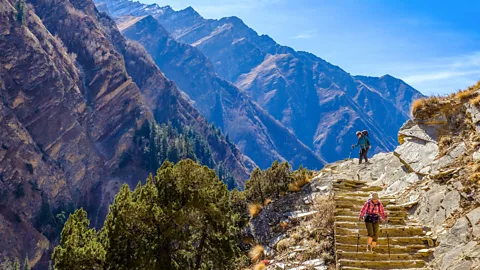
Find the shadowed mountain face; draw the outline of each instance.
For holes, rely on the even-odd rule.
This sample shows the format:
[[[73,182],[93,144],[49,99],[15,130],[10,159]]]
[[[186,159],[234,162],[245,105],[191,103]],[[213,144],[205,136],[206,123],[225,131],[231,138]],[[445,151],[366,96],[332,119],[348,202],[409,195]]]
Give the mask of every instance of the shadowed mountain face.
[[[142,131],[156,123],[174,122],[178,128],[186,128],[205,140],[215,167],[220,166],[233,175],[238,185],[242,186],[249,173],[240,151],[217,130],[213,129],[193,106],[185,100],[174,84],[166,78],[141,46],[125,40],[111,19],[98,11],[90,0],[32,0],[22,5],[16,0],[0,0],[0,137],[0,241],[0,257],[18,258],[22,262],[27,254],[31,265],[46,270],[52,247],[56,244],[67,214],[80,206],[88,211],[93,225],[101,225],[115,194],[124,182],[134,186],[151,172],[150,161],[142,151],[147,145],[141,138]]]
[[[192,8],[176,11],[167,6],[147,5],[126,0],[101,1],[111,15],[115,17],[127,15],[140,16],[151,15],[179,42],[189,44],[202,52],[209,60],[218,75],[243,90],[261,107],[286,127],[292,130],[298,139],[328,161],[333,161],[348,155],[350,146],[356,139],[354,135],[355,131],[361,129],[370,129],[375,152],[391,150],[397,145],[396,134],[401,125],[409,118],[409,106],[414,99],[422,96],[419,92],[400,80],[388,75],[378,78],[374,77],[354,76],[316,56],[306,52],[298,52],[288,47],[279,45],[267,35],[259,35],[236,17],[223,18],[219,20],[204,19]],[[150,37],[146,32],[137,31],[134,38],[144,40]],[[206,92],[206,88],[196,90]]]

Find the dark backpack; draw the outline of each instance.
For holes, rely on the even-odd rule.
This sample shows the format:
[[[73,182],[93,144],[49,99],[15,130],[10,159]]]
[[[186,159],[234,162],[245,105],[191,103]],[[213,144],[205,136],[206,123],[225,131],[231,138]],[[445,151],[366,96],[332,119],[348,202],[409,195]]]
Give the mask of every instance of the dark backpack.
[[[365,136],[369,137],[369,134],[367,130],[363,130],[365,131],[362,131],[362,134]]]

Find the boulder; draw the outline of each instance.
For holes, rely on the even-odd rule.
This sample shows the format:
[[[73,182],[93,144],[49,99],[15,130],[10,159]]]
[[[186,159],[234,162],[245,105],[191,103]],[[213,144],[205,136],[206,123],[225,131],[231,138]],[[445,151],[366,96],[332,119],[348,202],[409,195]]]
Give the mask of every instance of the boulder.
[[[467,217],[472,227],[472,233],[474,237],[479,238],[480,238],[480,207],[477,208],[467,213]]]
[[[406,137],[404,143],[395,149],[394,153],[407,168],[412,171],[424,175],[429,173],[431,169],[432,163],[435,159],[439,153],[439,149],[437,143],[429,141],[422,140],[415,137]]]
[[[436,133],[437,127],[432,127],[428,125],[425,125],[419,124],[412,120],[409,120],[402,126],[398,134],[400,143],[403,143],[404,138],[408,137],[412,138],[416,138],[423,141],[432,142],[436,143]]]
[[[465,105],[467,113],[471,116],[472,120],[473,123],[475,124],[477,133],[480,133],[480,110],[475,106],[469,103],[466,103]]]
[[[458,191],[454,190],[449,191],[445,185],[432,184],[429,190],[423,192],[425,193],[419,193],[420,197],[418,205],[414,214],[420,223],[431,225],[433,231],[438,231],[442,230],[442,225],[448,216],[456,210],[460,209],[460,200],[461,196]]]

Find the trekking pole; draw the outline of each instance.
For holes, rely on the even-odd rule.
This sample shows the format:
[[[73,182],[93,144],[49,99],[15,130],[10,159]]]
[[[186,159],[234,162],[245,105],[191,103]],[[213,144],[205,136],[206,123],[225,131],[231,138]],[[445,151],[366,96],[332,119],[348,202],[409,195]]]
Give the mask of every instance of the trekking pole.
[[[353,151],[353,147],[350,152],[348,160],[352,159],[351,158],[351,157]]]
[[[357,245],[356,254],[356,258],[358,258],[359,241],[360,237],[360,225],[358,221],[357,224]]]
[[[388,246],[389,258],[390,260],[390,249],[389,242],[388,227],[388,219],[386,222],[386,227],[387,241]]]

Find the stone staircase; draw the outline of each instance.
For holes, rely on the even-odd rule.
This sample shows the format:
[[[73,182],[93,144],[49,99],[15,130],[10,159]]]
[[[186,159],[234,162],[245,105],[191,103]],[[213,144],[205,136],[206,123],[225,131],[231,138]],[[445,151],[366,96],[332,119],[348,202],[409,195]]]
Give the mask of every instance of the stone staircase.
[[[434,245],[432,239],[426,235],[421,225],[407,219],[407,212],[405,206],[396,204],[396,198],[392,196],[381,196],[380,199],[389,217],[388,232],[389,237],[390,253],[388,247],[386,229],[384,224],[380,225],[379,237],[375,253],[366,253],[367,234],[364,222],[358,222],[358,215],[364,203],[373,191],[381,191],[383,187],[369,186],[364,181],[346,180],[335,180],[333,185],[334,197],[336,205],[335,214],[335,244],[337,269],[342,270],[373,269],[426,269],[426,262],[430,256],[432,251],[429,247]],[[357,251],[358,228],[360,228],[360,237]]]

